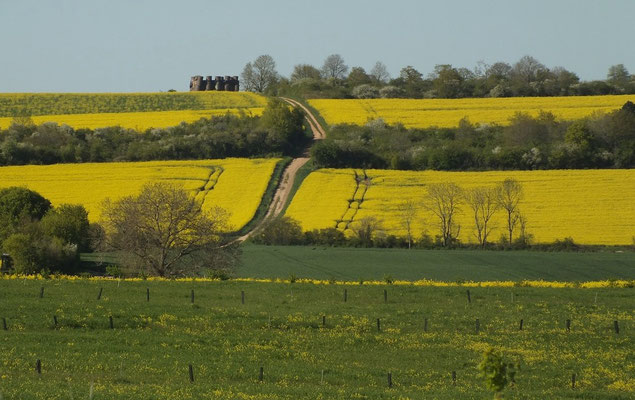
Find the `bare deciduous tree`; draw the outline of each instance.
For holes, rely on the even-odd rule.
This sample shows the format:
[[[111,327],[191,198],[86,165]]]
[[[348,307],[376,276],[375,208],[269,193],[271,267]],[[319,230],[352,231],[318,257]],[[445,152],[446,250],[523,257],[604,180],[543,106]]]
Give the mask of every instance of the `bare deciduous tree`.
[[[430,184],[428,187],[428,193],[424,202],[424,206],[438,217],[439,221],[439,226],[444,248],[450,245],[457,239],[460,232],[460,226],[455,220],[456,215],[460,212],[460,205],[463,199],[463,190],[457,185],[453,183],[443,183],[439,184]]]
[[[507,178],[497,187],[496,200],[500,208],[502,208],[507,213],[507,220],[508,242],[511,245],[513,241],[513,234],[521,216],[518,209],[519,203],[523,196],[523,192],[522,185],[516,180],[511,178]]]
[[[410,249],[412,244],[413,232],[413,225],[415,220],[417,216],[418,209],[417,205],[414,201],[410,200],[404,202],[400,204],[399,209],[402,225],[406,231],[408,243],[408,248]]]
[[[246,64],[241,75],[241,77],[245,90],[249,91],[262,93],[272,84],[278,80],[278,74],[276,70],[275,62],[271,56],[267,55],[260,55],[254,62],[250,62]]]
[[[386,65],[378,60],[371,70],[369,74],[372,80],[373,80],[377,83],[386,83],[390,78]]]
[[[348,66],[345,64],[344,60],[340,54],[334,54],[327,57],[322,67],[322,75],[326,78],[340,79],[344,79],[348,70]]]
[[[467,190],[465,193],[465,198],[467,203],[472,211],[475,225],[476,235],[479,244],[483,247],[486,245],[488,236],[491,232],[490,220],[497,210],[499,206],[497,200],[497,194],[496,189],[484,187],[477,187]]]
[[[367,216],[369,217],[364,217],[356,221],[351,224],[350,228],[353,232],[356,238],[362,245],[367,246],[371,246],[373,239],[375,235],[383,231],[383,225],[381,221],[376,218],[372,216]]]
[[[228,229],[228,213],[222,209],[215,208],[206,212],[201,210],[201,205],[180,186],[164,183],[145,184],[138,196],[128,196],[112,202],[108,199],[104,202],[102,215],[110,247],[122,253],[130,264],[142,272],[168,277],[194,275],[204,269],[225,270],[232,264],[231,246],[223,248],[223,232]]]

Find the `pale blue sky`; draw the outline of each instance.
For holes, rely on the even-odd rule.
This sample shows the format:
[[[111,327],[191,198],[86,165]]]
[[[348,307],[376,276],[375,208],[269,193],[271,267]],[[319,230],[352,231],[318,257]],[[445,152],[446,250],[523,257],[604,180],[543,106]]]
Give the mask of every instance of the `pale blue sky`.
[[[378,59],[385,63],[394,78],[405,65],[412,65],[424,74],[431,72],[436,64],[473,68],[480,59],[490,64],[497,61],[513,63],[528,53],[549,67],[562,66],[575,72],[584,80],[604,79],[609,66],[621,63],[635,74],[635,0],[450,0],[446,1],[402,0],[381,1],[367,0],[250,0],[218,1],[186,0],[177,1],[107,0],[0,0],[0,92],[74,92],[187,90],[190,75],[239,75],[245,64],[262,54],[269,54],[275,59],[279,73],[288,76],[296,63],[309,63],[319,67],[329,54],[340,53],[349,66],[361,66],[369,70]]]

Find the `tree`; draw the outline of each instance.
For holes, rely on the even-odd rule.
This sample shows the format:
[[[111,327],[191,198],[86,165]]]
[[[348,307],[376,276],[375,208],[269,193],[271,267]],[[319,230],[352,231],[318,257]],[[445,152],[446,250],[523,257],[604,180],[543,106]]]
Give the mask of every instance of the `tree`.
[[[511,246],[513,242],[513,234],[521,216],[518,208],[520,200],[523,198],[523,189],[521,184],[516,180],[512,178],[507,178],[497,187],[496,200],[500,208],[502,208],[507,214],[507,220],[508,242]]]
[[[121,252],[131,267],[136,268],[141,272],[166,277],[189,276],[198,274],[205,269],[217,271],[229,269],[235,261],[232,246],[224,246],[224,232],[229,230],[227,211],[216,207],[203,212],[201,203],[197,201],[181,187],[173,184],[159,182],[146,184],[138,196],[128,196],[112,202],[108,199],[104,202],[102,216],[110,245],[113,249]]]
[[[443,246],[447,247],[453,244],[458,238],[460,231],[460,226],[455,220],[456,215],[460,212],[460,205],[463,199],[463,190],[457,185],[453,183],[441,183],[439,184],[430,184],[428,187],[428,192],[424,202],[424,207],[436,215],[439,220],[439,227]]]
[[[245,90],[249,91],[262,93],[273,84],[277,81],[278,77],[275,62],[271,56],[267,55],[260,55],[254,62],[250,62],[245,65],[241,77]]]
[[[79,251],[88,251],[90,247],[90,243],[91,235],[89,231],[90,225],[88,218],[88,213],[82,205],[63,204],[55,208],[50,209],[41,221],[43,231],[46,235],[58,238],[65,243],[77,246]]]
[[[401,69],[399,78],[393,81],[394,84],[403,88],[406,97],[411,98],[421,98],[424,90],[424,81],[420,72],[411,66],[407,66]]]
[[[480,374],[479,374],[485,381],[487,388],[495,393],[495,399],[502,399],[501,391],[509,384],[514,382],[515,374],[515,366],[511,363],[503,362],[502,355],[493,348],[489,348],[483,355],[483,358],[478,367]]]
[[[366,72],[363,67],[353,67],[346,80],[348,86],[353,88],[365,84],[371,84],[371,79]]]
[[[260,119],[261,126],[268,131],[270,141],[274,142],[288,154],[303,143],[305,138],[303,120],[304,122],[304,114],[297,108],[290,109],[287,103],[279,99],[274,98],[270,99]]]
[[[618,64],[610,67],[607,74],[607,82],[621,89],[625,89],[628,85],[631,78],[629,73],[626,67],[622,64]]]
[[[337,54],[332,54],[326,58],[322,67],[322,74],[325,78],[338,79],[344,79],[348,71],[348,67],[345,63],[341,55]]]
[[[371,216],[364,217],[354,222],[350,225],[350,228],[353,232],[355,241],[360,245],[364,247],[372,247],[375,236],[379,233],[383,232],[383,225],[381,221],[375,217]]]
[[[496,193],[495,189],[484,187],[476,187],[465,191],[465,200],[472,211],[473,215],[478,243],[483,247],[486,245],[488,236],[491,232],[491,227],[488,225],[492,217],[498,209],[498,204],[496,200]]]
[[[22,222],[38,221],[44,216],[51,207],[51,202],[38,193],[23,187],[9,187],[0,190],[0,243],[16,230],[16,229]]]
[[[302,229],[299,222],[287,216],[284,216],[270,221],[254,238],[256,242],[268,245],[296,245],[301,244],[303,237]]]
[[[386,65],[380,61],[377,61],[373,67],[370,71],[369,76],[375,84],[384,84],[388,82],[390,78]]]
[[[447,65],[436,65],[435,68],[433,83],[435,89],[438,97],[445,98],[456,98],[461,96],[461,86],[464,78],[459,73],[459,72],[450,65],[446,64]]]
[[[290,77],[290,81],[293,83],[299,81],[303,79],[310,79],[317,80],[321,79],[321,73],[318,69],[311,65],[307,64],[299,64],[294,66],[294,69]]]
[[[417,216],[418,209],[417,205],[414,201],[411,200],[401,203],[399,207],[399,211],[403,228],[406,230],[408,245],[409,250],[412,246],[413,236],[413,225],[415,220]]]

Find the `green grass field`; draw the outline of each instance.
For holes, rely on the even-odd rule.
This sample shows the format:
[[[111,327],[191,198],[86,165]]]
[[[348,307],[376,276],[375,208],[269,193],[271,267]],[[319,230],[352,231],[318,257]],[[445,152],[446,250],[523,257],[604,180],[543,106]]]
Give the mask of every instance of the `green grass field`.
[[[596,252],[588,253],[521,251],[436,250],[374,249],[310,247],[302,246],[268,246],[246,245],[243,249],[242,265],[237,272],[239,277],[286,278],[294,274],[297,278],[331,279],[356,281],[360,279],[381,280],[388,275],[395,279],[409,280],[430,279],[440,281],[472,280],[476,281],[509,280],[587,281],[613,279],[635,279],[635,252]]]
[[[304,283],[107,281],[68,280],[0,280],[0,317],[6,318],[8,330],[0,330],[0,391],[4,399],[88,399],[92,385],[94,399],[448,399],[489,399],[476,367],[488,345],[502,350],[506,361],[520,364],[515,387],[508,389],[506,398],[533,399],[631,399],[635,390],[633,340],[635,336],[632,289],[471,288],[471,304],[463,287],[317,285]],[[189,382],[188,364],[193,366],[194,383]],[[387,374],[392,373],[393,387],[388,389]],[[571,375],[576,374],[576,388],[570,388]],[[613,320],[618,320],[620,332],[615,334]],[[571,319],[571,331],[565,330],[566,319]],[[41,362],[41,375],[35,369],[38,358]],[[263,367],[263,382],[259,382],[259,367]],[[451,371],[456,371],[456,385],[451,381]],[[146,302],[146,288],[150,289],[150,300]],[[245,292],[245,304],[241,304],[241,291]],[[113,317],[114,329],[110,329],[109,316]],[[523,330],[519,330],[520,318],[524,321]],[[191,289],[196,295],[191,304]],[[44,286],[44,298],[38,297]]]

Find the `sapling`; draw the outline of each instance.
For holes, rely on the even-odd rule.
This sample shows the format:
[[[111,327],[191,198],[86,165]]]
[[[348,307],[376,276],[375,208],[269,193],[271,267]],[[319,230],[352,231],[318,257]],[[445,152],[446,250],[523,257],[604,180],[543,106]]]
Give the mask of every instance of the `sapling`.
[[[478,366],[480,372],[479,376],[484,378],[487,388],[494,392],[494,399],[503,399],[502,390],[510,383],[515,383],[514,379],[516,372],[514,364],[504,362],[500,353],[493,348],[489,348],[483,355],[483,358],[481,362]]]

